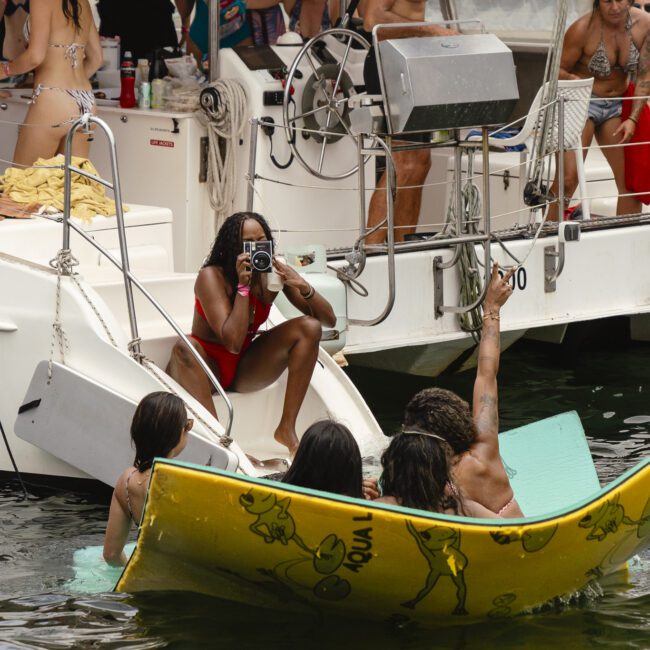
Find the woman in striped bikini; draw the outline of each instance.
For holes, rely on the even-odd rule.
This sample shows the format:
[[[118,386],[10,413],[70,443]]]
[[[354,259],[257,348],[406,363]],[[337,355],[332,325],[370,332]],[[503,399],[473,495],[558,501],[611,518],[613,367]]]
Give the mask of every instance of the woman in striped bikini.
[[[95,104],[89,79],[102,64],[101,46],[88,0],[40,0],[32,4],[26,26],[27,49],[14,60],[0,63],[0,79],[34,71],[34,89],[30,107],[20,131],[14,155],[14,163],[20,165],[31,165],[39,157],[49,158],[63,151],[64,141],[70,122],[84,112],[95,112]],[[78,133],[73,143],[73,155],[87,157],[89,148],[89,135]]]

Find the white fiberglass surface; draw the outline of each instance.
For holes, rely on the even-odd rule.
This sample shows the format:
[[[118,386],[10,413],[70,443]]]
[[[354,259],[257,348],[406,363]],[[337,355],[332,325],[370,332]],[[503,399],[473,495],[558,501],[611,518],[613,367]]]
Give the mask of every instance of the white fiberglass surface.
[[[478,18],[483,22],[488,32],[496,32],[527,31],[536,32],[552,30],[556,14],[557,5],[555,0],[456,0],[455,4],[459,20]],[[591,0],[569,0],[569,9],[567,19],[567,26],[578,17],[588,11],[592,5]]]

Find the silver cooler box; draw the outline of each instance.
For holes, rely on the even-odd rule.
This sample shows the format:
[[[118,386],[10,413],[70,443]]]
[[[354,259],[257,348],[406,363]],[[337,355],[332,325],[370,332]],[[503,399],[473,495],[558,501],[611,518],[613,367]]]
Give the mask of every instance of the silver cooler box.
[[[379,72],[383,85],[386,117],[390,133],[412,132],[464,127],[501,124],[507,121],[519,97],[512,51],[493,34],[479,34],[438,37],[422,37],[387,40],[379,42]]]

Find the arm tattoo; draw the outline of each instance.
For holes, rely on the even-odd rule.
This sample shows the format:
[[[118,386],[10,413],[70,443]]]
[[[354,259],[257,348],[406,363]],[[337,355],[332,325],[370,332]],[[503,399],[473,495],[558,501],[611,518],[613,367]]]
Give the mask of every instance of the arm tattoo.
[[[478,416],[476,422],[476,426],[479,433],[485,433],[496,430],[498,426],[498,406],[496,396],[484,392],[479,399],[480,407]]]
[[[635,94],[641,98],[634,100],[630,117],[637,121],[647,100],[642,97],[646,96],[650,94],[650,30],[646,35],[644,42],[641,48],[637,76],[637,82]]]

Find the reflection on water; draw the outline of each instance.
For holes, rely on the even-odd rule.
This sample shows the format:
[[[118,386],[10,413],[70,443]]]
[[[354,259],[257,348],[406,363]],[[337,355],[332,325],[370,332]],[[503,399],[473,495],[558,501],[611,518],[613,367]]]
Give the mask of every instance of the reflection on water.
[[[553,603],[537,614],[506,621],[431,630],[352,621],[333,621],[264,611],[195,594],[156,593],[133,596],[106,594],[82,596],[67,594],[65,584],[72,576],[72,553],[82,546],[101,543],[108,510],[106,495],[34,489],[25,502],[15,482],[0,483],[0,650],[35,648],[207,648],[235,645],[239,648],[311,647],[452,648],[650,648],[650,552],[631,565],[629,584],[605,585],[605,596],[583,593],[569,604]],[[650,382],[650,347],[636,346],[569,356],[526,345],[505,353],[500,372],[502,430],[568,410],[577,409],[584,424],[602,483],[609,481],[647,455],[650,432],[650,404],[647,399]],[[424,379],[352,368],[350,374],[361,390],[387,433],[398,428],[404,403],[415,391],[432,383]],[[470,397],[473,373],[439,379],[437,383]]]

